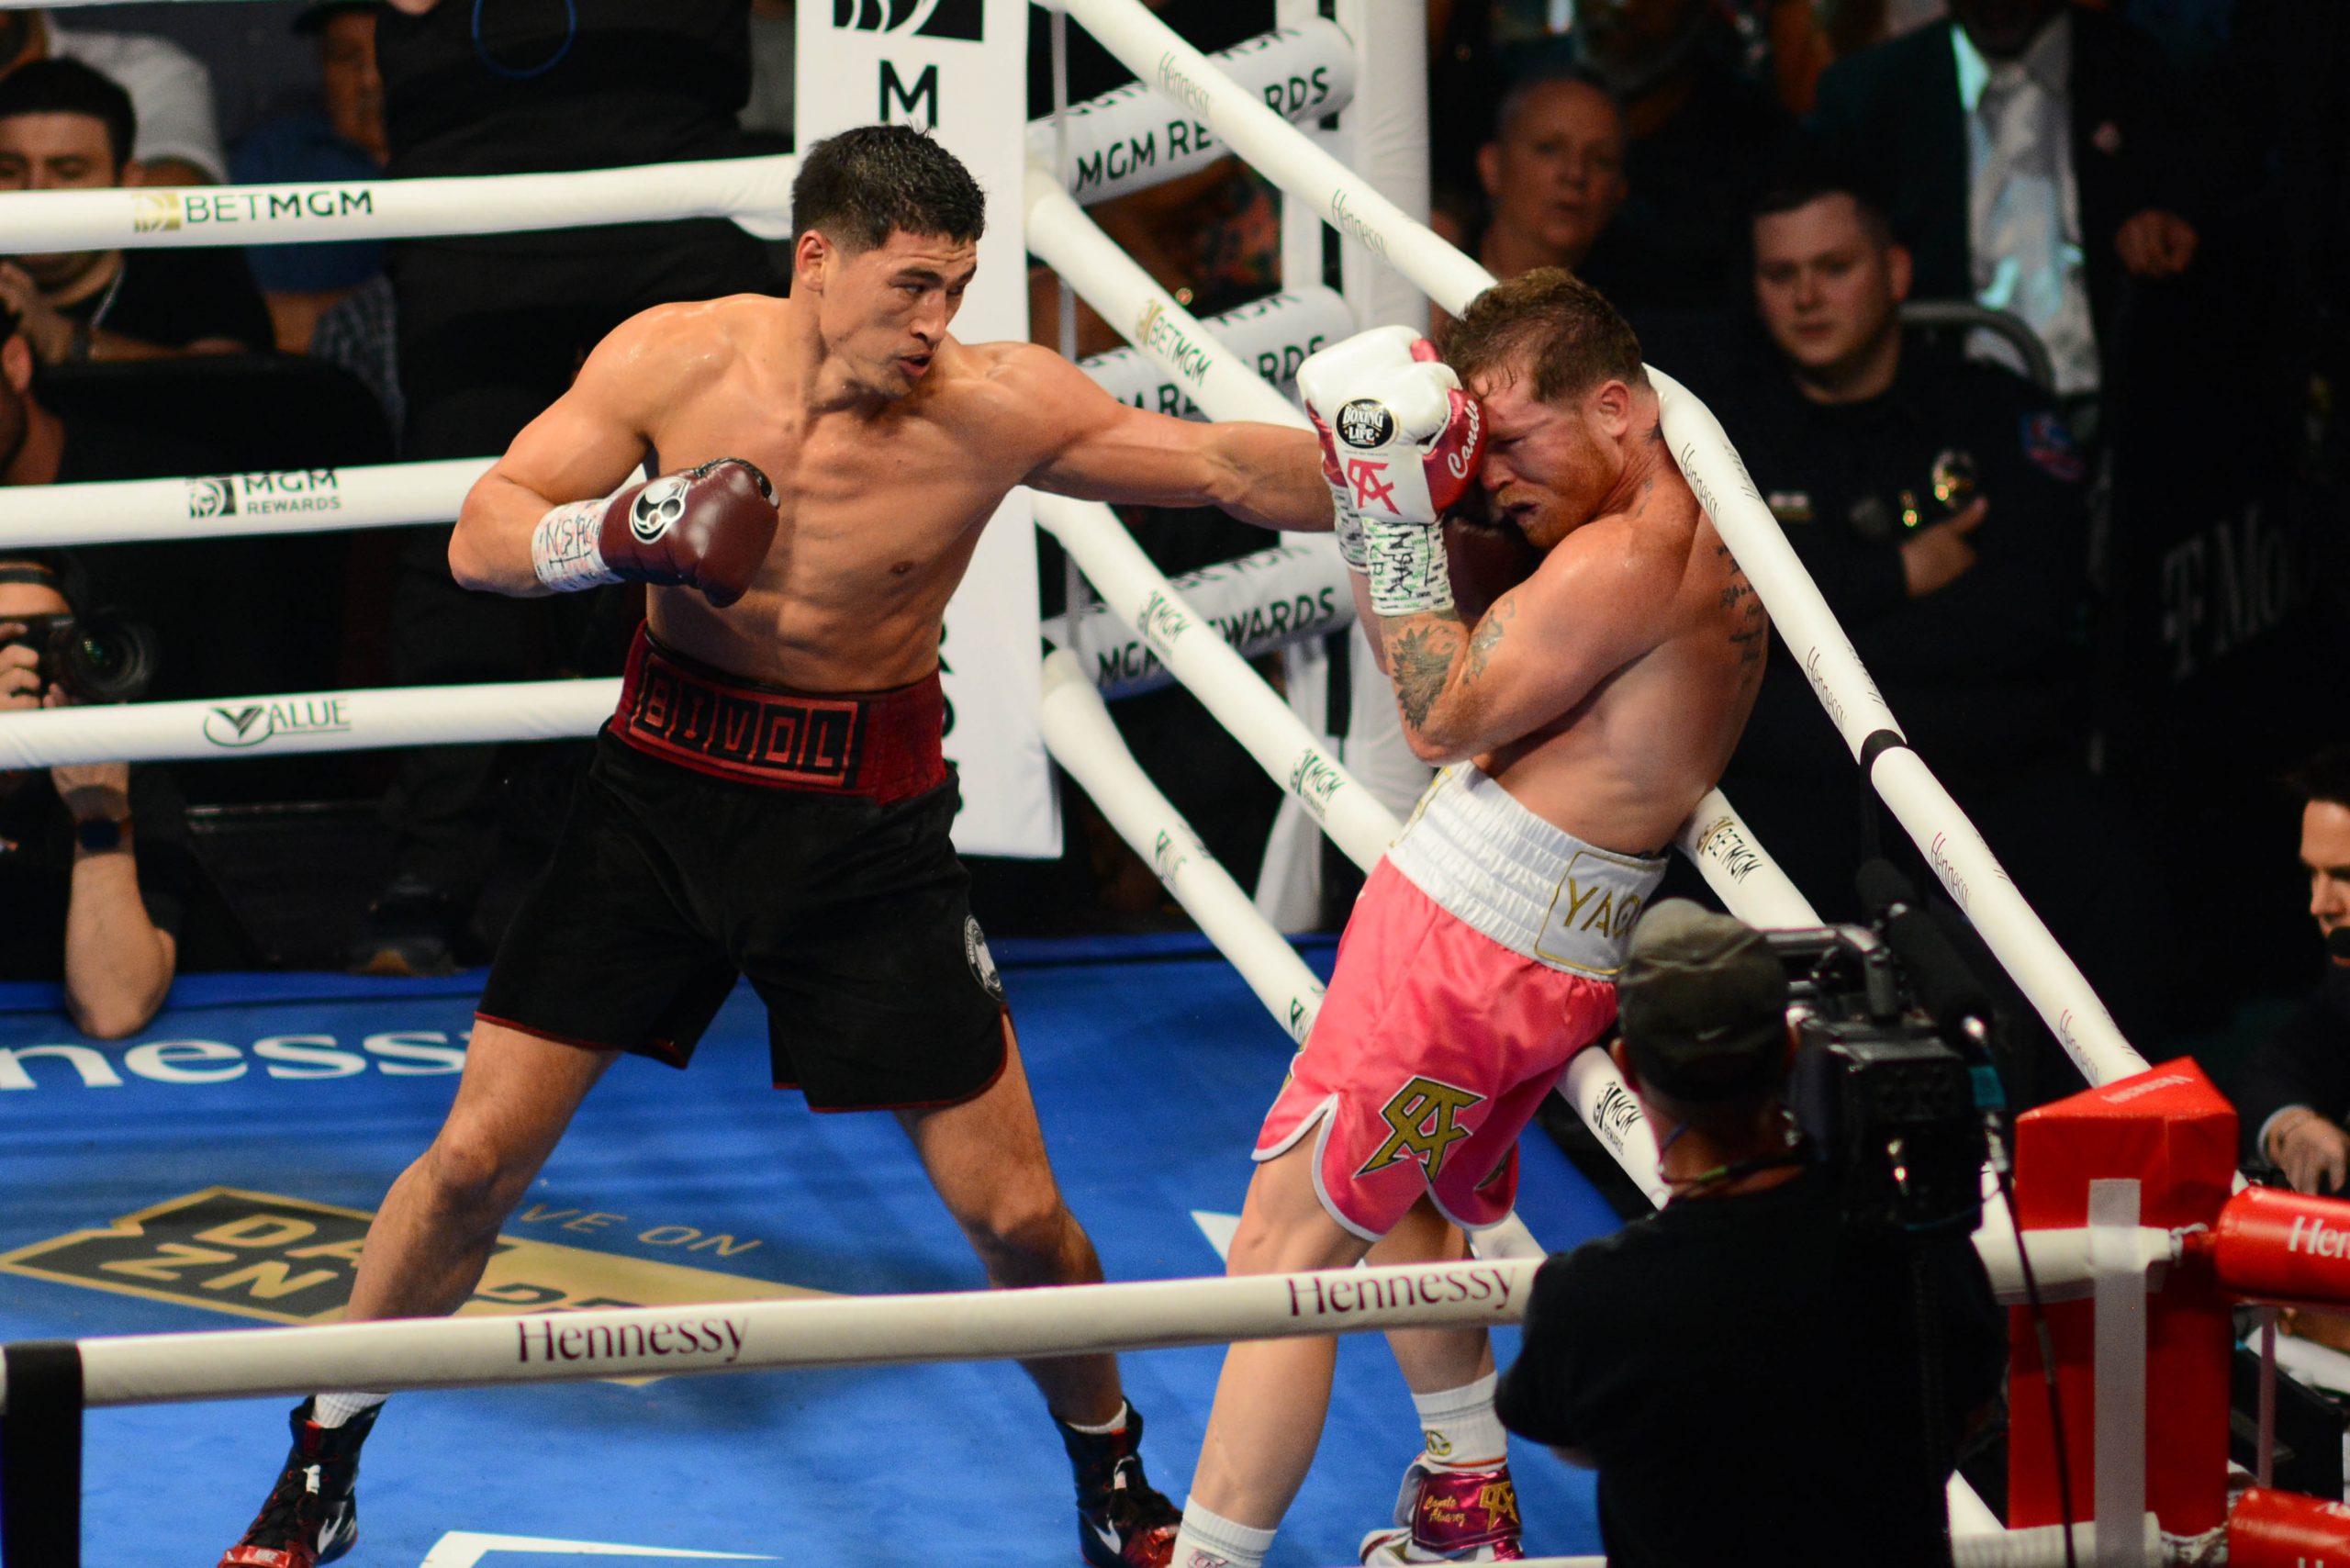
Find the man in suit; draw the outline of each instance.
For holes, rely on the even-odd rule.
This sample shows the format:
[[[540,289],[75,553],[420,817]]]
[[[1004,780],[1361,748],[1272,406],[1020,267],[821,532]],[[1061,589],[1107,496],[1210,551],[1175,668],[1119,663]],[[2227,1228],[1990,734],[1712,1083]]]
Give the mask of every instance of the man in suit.
[[[2294,1189],[2310,1193],[2342,1193],[2350,1169],[2350,745],[2324,749],[2288,780],[2303,801],[2300,854],[2311,883],[2310,913],[2326,943],[2329,959],[2320,989],[2255,1052],[2236,1098],[2249,1160],[2280,1166]]]
[[[1886,210],[1896,235],[1913,254],[1919,297],[1972,299],[2020,315],[2049,346],[2064,397],[2086,401],[2102,388],[2125,278],[2173,278],[2191,265],[2197,244],[2174,134],[2182,89],[2154,40],[2119,17],[2057,0],[1951,0],[1951,17],[1839,62],[1822,74],[1808,131],[1819,151],[1843,167]]]

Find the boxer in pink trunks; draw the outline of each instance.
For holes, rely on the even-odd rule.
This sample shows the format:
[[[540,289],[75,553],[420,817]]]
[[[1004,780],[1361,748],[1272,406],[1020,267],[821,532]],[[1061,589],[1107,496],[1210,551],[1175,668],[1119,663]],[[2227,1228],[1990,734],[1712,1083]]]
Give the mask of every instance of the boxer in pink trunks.
[[[1484,292],[1448,335],[1443,362],[1406,328],[1375,330],[1309,358],[1298,379],[1318,430],[1358,593],[1416,755],[1446,766],[1368,883],[1348,925],[1323,1009],[1263,1126],[1230,1270],[1257,1273],[1461,1258],[1468,1230],[1498,1223],[1515,1198],[1517,1137],[1572,1056],[1608,1030],[1624,942],[1663,871],[1662,849],[1726,766],[1760,686],[1768,628],[1759,601],[1669,454],[1636,337],[1602,297],[1564,271],[1541,268]],[[1362,1540],[1366,1563],[1515,1560],[1524,1555],[1484,1330],[1402,1330],[1388,1336],[1421,1416],[1423,1451],[1409,1464],[1393,1522]],[[1237,1344],[1229,1350],[1172,1561],[1174,1568],[1257,1568],[1309,1467],[1328,1402],[1335,1342],[1288,1339]],[[1471,489],[1482,489],[1489,527],[1522,535],[1531,570],[1497,595],[1449,560],[1441,517]]]

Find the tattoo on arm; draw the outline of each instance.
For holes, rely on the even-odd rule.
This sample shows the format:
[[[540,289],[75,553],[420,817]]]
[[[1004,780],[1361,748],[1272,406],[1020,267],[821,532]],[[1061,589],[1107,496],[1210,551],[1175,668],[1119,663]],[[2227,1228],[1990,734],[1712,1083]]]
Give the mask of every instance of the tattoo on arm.
[[[1462,678],[1464,684],[1478,678],[1483,673],[1493,650],[1504,638],[1506,622],[1515,618],[1517,610],[1514,593],[1505,595],[1492,605],[1470,639],[1468,656]]]
[[[1422,726],[1442,692],[1460,647],[1457,621],[1449,626],[1439,621],[1432,624],[1415,624],[1393,636],[1387,644],[1391,670],[1404,717],[1415,729]]]

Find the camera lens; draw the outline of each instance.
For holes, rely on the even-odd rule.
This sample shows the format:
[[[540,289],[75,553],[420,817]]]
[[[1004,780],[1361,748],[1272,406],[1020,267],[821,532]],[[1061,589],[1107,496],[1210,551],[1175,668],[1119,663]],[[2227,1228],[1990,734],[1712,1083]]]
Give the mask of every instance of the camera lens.
[[[157,654],[153,633],[140,623],[102,616],[84,623],[66,652],[61,680],[81,701],[96,703],[133,701],[146,691],[156,672]]]

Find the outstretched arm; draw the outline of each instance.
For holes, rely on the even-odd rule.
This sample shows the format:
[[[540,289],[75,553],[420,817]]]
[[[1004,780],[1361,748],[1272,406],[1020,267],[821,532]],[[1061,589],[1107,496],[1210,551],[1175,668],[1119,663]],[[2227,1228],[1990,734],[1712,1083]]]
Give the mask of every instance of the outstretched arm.
[[[1617,671],[1657,644],[1681,577],[1673,562],[1620,529],[1601,525],[1555,547],[1530,577],[1501,596],[1472,623],[1465,623],[1452,608],[1380,617],[1378,623],[1407,740],[1416,756],[1438,765],[1465,760],[1521,737],[1574,708]]]
[[[1047,351],[1025,350],[1013,370],[1022,395],[1048,409],[1055,450],[1025,477],[1036,488],[1078,498],[1169,507],[1214,505],[1244,521],[1274,530],[1328,532],[1332,524],[1331,499],[1321,473],[1318,445],[1310,431],[1264,423],[1187,421],[1138,409],[1112,398],[1074,364]]]
[[[463,504],[450,548],[452,573],[465,587],[518,597],[537,597],[554,591],[541,580],[533,563],[532,534],[549,510],[559,503],[606,496],[621,486],[645,457],[653,415],[699,364],[699,334],[679,329],[674,306],[643,313],[618,328],[592,352],[571,387],[517,436],[503,457],[475,485]]]

